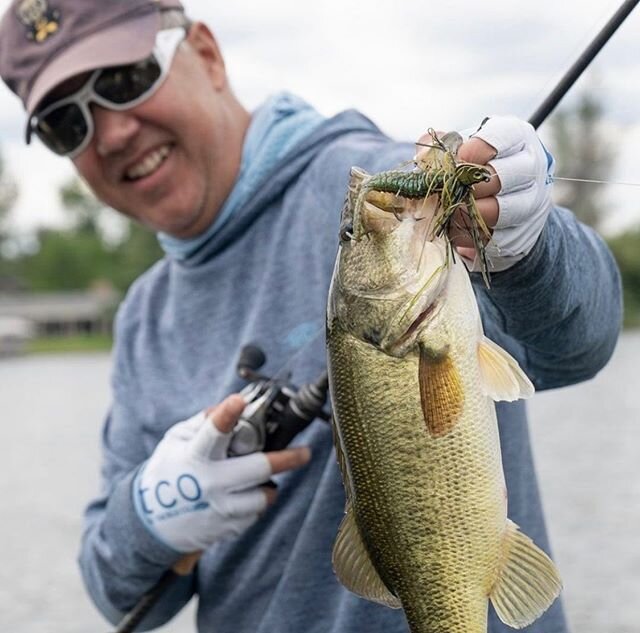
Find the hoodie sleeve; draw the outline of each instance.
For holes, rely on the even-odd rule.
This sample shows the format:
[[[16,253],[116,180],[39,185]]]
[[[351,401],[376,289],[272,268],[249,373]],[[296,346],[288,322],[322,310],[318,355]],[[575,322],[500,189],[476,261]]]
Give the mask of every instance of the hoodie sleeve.
[[[115,624],[153,587],[167,570],[183,555],[156,539],[140,521],[134,507],[132,492],[132,482],[140,466],[148,457],[142,424],[136,418],[135,412],[124,395],[127,373],[116,343],[116,359],[113,381],[114,403],[104,425],[102,433],[101,493],[87,507],[79,557],[79,564],[86,588],[96,606],[111,623]],[[188,602],[194,591],[194,580],[193,575],[179,578],[169,587],[136,630],[150,630],[168,621]],[[122,321],[122,309],[118,317]]]
[[[487,335],[510,351],[523,366],[538,390],[562,387],[592,378],[610,359],[620,331],[622,315],[620,275],[613,257],[604,242],[593,230],[577,221],[574,215],[566,209],[557,208],[552,211],[537,243],[528,256],[506,271],[492,275],[491,288],[486,289],[478,272],[472,275]]]

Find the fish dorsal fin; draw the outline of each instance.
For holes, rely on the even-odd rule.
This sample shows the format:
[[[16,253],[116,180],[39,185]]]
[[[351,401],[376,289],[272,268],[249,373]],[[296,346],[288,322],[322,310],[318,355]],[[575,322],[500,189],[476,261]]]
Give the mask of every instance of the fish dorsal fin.
[[[522,628],[530,624],[546,611],[560,593],[562,585],[557,569],[551,559],[524,534],[520,532],[516,524],[509,520],[503,543],[502,564],[490,594],[491,601],[500,619],[509,626],[516,628]]]
[[[484,392],[495,401],[513,401],[522,398],[528,398],[532,396],[535,390],[533,385],[514,358],[498,345],[484,336],[478,346],[478,356],[481,378]]]
[[[347,589],[364,598],[392,608],[402,608],[399,600],[385,585],[374,567],[358,529],[350,502],[348,500],[346,508],[346,514],[340,526],[333,549],[332,562],[337,578]]]
[[[448,353],[436,357],[421,345],[419,360],[419,381],[422,411],[427,430],[432,437],[442,437],[448,435],[455,427],[460,417],[463,408],[464,396],[461,380],[455,365]]]

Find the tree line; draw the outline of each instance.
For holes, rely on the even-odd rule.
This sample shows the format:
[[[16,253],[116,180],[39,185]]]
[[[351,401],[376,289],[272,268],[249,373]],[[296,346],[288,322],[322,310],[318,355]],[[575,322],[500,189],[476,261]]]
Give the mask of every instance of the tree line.
[[[17,187],[10,177],[0,155],[0,291],[42,291],[85,290],[98,283],[108,283],[123,294],[133,280],[163,255],[154,234],[133,222],[122,219],[121,231],[114,239],[104,228],[104,218],[114,212],[105,208],[76,177],[61,187],[59,195],[69,221],[64,228],[41,227],[35,230],[35,240],[30,247],[21,246],[10,228],[9,215],[17,197]],[[603,107],[592,91],[584,94],[571,108],[558,111],[550,120],[552,143],[550,148],[557,161],[556,173],[565,177],[607,180],[610,176],[615,154],[615,143],[608,142],[606,131],[603,126]],[[640,326],[640,221],[637,226],[607,240],[622,272],[625,306],[625,323],[629,326]],[[580,219],[598,230],[610,209],[605,197],[605,187],[597,184],[562,180],[555,184],[555,202],[573,210]]]
[[[135,223],[123,218],[119,220],[118,235],[113,238],[103,227],[102,221],[106,215],[115,213],[99,202],[79,179],[73,178],[61,187],[59,195],[68,220],[64,227],[40,227],[35,230],[33,244],[21,245],[8,227],[8,213],[15,199],[15,188],[4,171],[0,172],[0,290],[44,292],[49,291],[86,290],[97,284],[108,284],[123,294],[134,280],[163,255],[154,234]],[[1,196],[5,189],[14,194]]]

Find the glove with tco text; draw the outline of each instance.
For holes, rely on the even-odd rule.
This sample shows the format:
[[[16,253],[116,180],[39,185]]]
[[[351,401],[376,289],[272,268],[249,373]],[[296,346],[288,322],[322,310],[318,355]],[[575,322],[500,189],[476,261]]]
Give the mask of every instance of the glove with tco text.
[[[233,434],[221,432],[214,423],[216,413],[215,409],[212,413],[201,412],[189,419],[174,425],[165,435],[147,462],[141,467],[133,486],[134,503],[138,516],[156,537],[179,552],[193,552],[205,549],[215,542],[237,536],[254,523],[267,506],[268,495],[260,486],[268,481],[273,471],[270,462],[265,453],[256,453],[239,457],[227,458],[227,451]]]
[[[464,162],[486,164],[494,176],[489,182],[474,185],[474,195],[478,208],[492,231],[492,238],[486,249],[490,273],[506,270],[526,256],[533,248],[553,207],[551,195],[555,163],[530,124],[511,116],[495,116],[485,120],[479,129],[470,134],[458,150],[458,159]],[[459,235],[454,237],[454,243],[471,271],[480,271],[480,263],[469,243],[469,238]]]

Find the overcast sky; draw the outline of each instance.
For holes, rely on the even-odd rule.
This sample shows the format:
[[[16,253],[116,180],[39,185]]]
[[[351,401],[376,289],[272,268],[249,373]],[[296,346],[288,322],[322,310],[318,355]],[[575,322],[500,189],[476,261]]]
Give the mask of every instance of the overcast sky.
[[[301,95],[327,116],[351,106],[360,109],[388,133],[398,138],[415,139],[427,128],[460,129],[477,125],[487,114],[513,114],[527,119],[619,5],[619,1],[538,0],[534,3],[521,0],[455,1],[436,3],[423,0],[379,0],[375,3],[358,0],[327,0],[311,3],[289,0],[218,2],[210,0],[186,0],[185,5],[191,17],[207,22],[221,44],[234,90],[250,110],[267,96],[284,88]],[[589,82],[598,84],[612,132],[612,141],[621,147],[611,180],[640,183],[640,169],[634,157],[640,140],[640,9],[636,9],[593,63],[588,76],[577,84],[564,103],[570,102]],[[9,169],[19,183],[21,195],[14,213],[14,226],[24,229],[39,223],[55,223],[61,219],[56,188],[73,173],[67,160],[53,156],[37,143],[27,148],[22,141],[24,118],[18,100],[2,85],[0,89],[0,141]],[[611,186],[607,188],[612,230],[640,220],[639,187]],[[9,6],[8,0],[0,0],[1,10]]]

